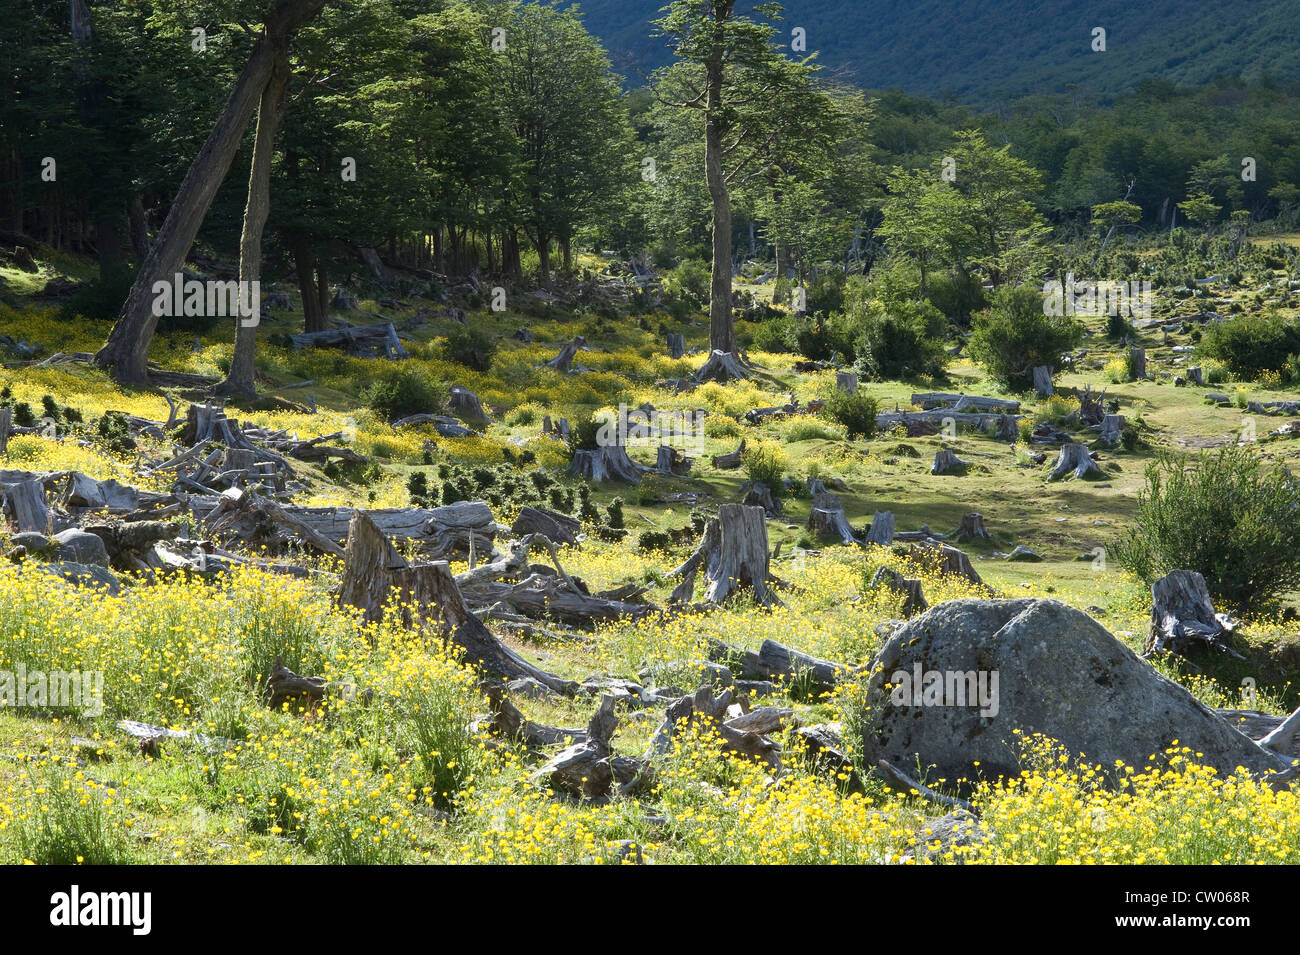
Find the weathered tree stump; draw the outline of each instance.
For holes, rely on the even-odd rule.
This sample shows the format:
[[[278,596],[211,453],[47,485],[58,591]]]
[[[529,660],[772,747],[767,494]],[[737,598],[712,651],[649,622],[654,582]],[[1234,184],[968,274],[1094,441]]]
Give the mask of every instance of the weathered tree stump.
[[[844,545],[858,544],[857,534],[846,517],[843,503],[838,496],[820,487],[814,492],[813,502],[806,527],[820,537],[834,537],[840,539]]]
[[[779,499],[774,498],[772,491],[764,482],[757,482],[751,486],[745,495],[742,503],[747,506],[762,508],[768,517],[776,517],[782,513],[782,505]]]
[[[937,452],[930,470],[933,475],[953,474],[958,475],[965,473],[968,463],[957,457],[953,451],[945,448]]]
[[[572,362],[578,350],[587,348],[586,337],[579,335],[569,343],[565,344],[555,358],[545,363],[544,367],[552,368],[562,373],[567,373],[571,370]]]
[[[704,565],[707,584],[705,600],[718,605],[742,588],[752,592],[757,602],[766,607],[782,604],[768,585],[774,580],[769,570],[769,544],[763,508],[737,504],[722,504],[719,509],[719,516],[707,522],[700,544],[689,558],[668,574],[684,578],[672,595],[673,601],[684,602],[691,598],[698,569]]]
[[[991,540],[992,536],[985,525],[984,516],[978,512],[969,512],[963,516],[959,525],[951,537],[957,540]]]
[[[864,543],[888,546],[892,544],[895,536],[895,519],[892,511],[880,512],[876,511],[871,524],[866,535]]]
[[[33,531],[47,535],[51,531],[52,515],[46,500],[44,487],[40,480],[33,478],[4,484],[1,491],[4,509],[19,532]]]
[[[7,454],[7,447],[12,427],[12,409],[9,407],[0,408],[0,454]]]
[[[685,350],[684,336],[680,333],[668,333],[666,337],[666,341],[669,352],[670,358],[677,359],[683,357]]]
[[[1074,441],[1062,446],[1048,478],[1049,481],[1060,479],[1071,473],[1077,479],[1083,479],[1091,476],[1104,477],[1103,473],[1085,446]]]
[[[635,484],[640,482],[642,473],[648,469],[630,459],[624,446],[620,445],[603,445],[594,450],[578,450],[573,453],[569,473],[599,483],[609,480],[618,480]]]
[[[1152,613],[1144,655],[1150,656],[1165,650],[1185,656],[1191,647],[1208,646],[1239,659],[1246,659],[1229,647],[1224,638],[1235,630],[1237,623],[1233,618],[1215,611],[1203,576],[1196,571],[1175,570],[1152,583]]]
[[[906,618],[927,610],[929,605],[924,595],[921,580],[917,578],[908,578],[892,568],[882,567],[878,568],[870,584],[871,589],[882,586],[902,596],[903,600],[900,612]]]
[[[1034,367],[1032,373],[1035,392],[1040,397],[1044,398],[1051,397],[1055,392],[1052,376],[1052,370],[1050,366],[1043,365]]]
[[[1200,387],[1204,387],[1203,370],[1201,366],[1190,366],[1186,369],[1188,381]]]
[[[1120,443],[1122,439],[1122,430],[1125,418],[1121,415],[1115,414],[1106,414],[1101,421],[1099,437],[1102,442],[1112,447]]]
[[[532,332],[526,328],[518,328],[511,338],[522,343],[532,343],[534,339]]]
[[[685,475],[690,469],[692,460],[678,449],[667,445],[660,445],[657,450],[657,458],[655,470],[664,475]]]
[[[1136,346],[1131,348],[1129,358],[1130,368],[1135,379],[1139,380],[1147,378],[1145,349]]]
[[[740,467],[746,448],[746,442],[743,438],[735,451],[713,456],[711,460],[713,468],[728,470]]]
[[[611,750],[610,741],[618,723],[614,708],[614,696],[602,695],[600,704],[587,726],[586,739],[560,751],[532,777],[537,783],[582,799],[604,801],[616,791],[620,795],[629,795],[642,785],[653,781],[653,773],[647,763],[632,757],[614,756]]]
[[[851,395],[856,393],[858,385],[858,378],[857,374],[850,372],[836,372],[836,384],[837,390]]]
[[[572,544],[576,542],[576,536],[582,527],[579,521],[567,515],[549,509],[524,506],[519,512],[510,530],[517,538],[530,534],[540,534],[558,544]]]
[[[1020,437],[1016,418],[1005,414],[997,416],[992,428],[994,436],[1000,440],[1008,442],[1014,442]]]
[[[448,403],[449,409],[456,415],[466,420],[477,422],[488,422],[490,418],[483,408],[480,400],[476,394],[460,385],[451,387]]]
[[[643,758],[647,762],[672,752],[674,740],[691,726],[696,724],[721,736],[723,750],[763,762],[776,772],[781,768],[780,749],[770,738],[755,731],[727,725],[725,717],[732,700],[732,690],[726,688],[718,697],[713,696],[711,686],[701,686],[692,696],[684,696],[670,704],[663,721],[657,729]]]
[[[903,549],[902,553],[913,558],[936,567],[939,572],[962,577],[977,587],[985,587],[984,583],[965,552],[933,538],[928,538]]]

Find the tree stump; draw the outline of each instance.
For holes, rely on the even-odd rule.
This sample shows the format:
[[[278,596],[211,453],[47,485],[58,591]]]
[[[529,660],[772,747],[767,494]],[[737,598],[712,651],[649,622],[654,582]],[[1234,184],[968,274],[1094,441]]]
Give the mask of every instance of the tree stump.
[[[806,527],[820,537],[836,537],[845,545],[858,543],[857,534],[846,517],[843,504],[838,496],[819,487],[814,493],[813,503]]]
[[[1146,657],[1165,650],[1185,656],[1191,647],[1208,646],[1239,659],[1246,659],[1231,649],[1223,638],[1235,630],[1237,623],[1233,618],[1215,611],[1203,576],[1197,571],[1175,570],[1152,583],[1152,610],[1148,637],[1144,648]]]
[[[943,449],[937,452],[931,468],[932,475],[954,474],[959,475],[965,473],[968,464],[956,456],[954,452],[948,449]]]
[[[1190,366],[1186,369],[1188,381],[1200,387],[1204,387],[1203,370],[1201,366]]]
[[[713,381],[724,384],[728,381],[749,379],[750,375],[737,354],[713,350],[708,359],[695,375],[693,380],[698,384]]]
[[[923,593],[922,582],[917,578],[908,578],[892,568],[882,567],[878,568],[870,584],[871,589],[882,586],[904,597],[900,612],[906,618],[927,610],[929,605]]]
[[[680,333],[668,333],[666,339],[667,344],[669,351],[670,358],[677,359],[683,357],[685,350],[684,336]]]
[[[1042,365],[1034,367],[1032,373],[1035,392],[1040,397],[1044,398],[1051,397],[1055,392],[1052,376],[1051,366]]]
[[[572,544],[576,542],[576,536],[582,527],[579,521],[567,515],[549,509],[524,506],[519,512],[511,528],[511,533],[519,539],[529,534],[540,534],[556,544]]]
[[[1008,442],[1015,442],[1019,436],[1019,432],[1017,424],[1017,418],[1006,414],[998,415],[993,427],[994,435],[1000,440]]]
[[[746,449],[746,442],[743,438],[735,451],[712,457],[711,461],[713,468],[727,470],[734,469],[740,467],[744,453]]]
[[[708,521],[700,542],[693,554],[682,564],[669,573],[669,577],[680,576],[684,579],[673,592],[672,599],[679,602],[688,601],[693,591],[696,574],[703,564],[707,584],[705,598],[709,603],[720,604],[735,592],[744,589],[751,590],[757,602],[766,607],[782,604],[768,586],[773,579],[769,570],[769,543],[763,508],[737,504],[724,504],[719,507],[719,516]]]
[[[1111,447],[1120,443],[1122,439],[1122,431],[1125,419],[1122,415],[1114,414],[1106,414],[1101,421],[1100,440]]]
[[[987,540],[992,540],[992,536],[986,527],[983,515],[978,512],[970,512],[963,516],[959,525],[952,537],[957,540],[968,540],[972,539]]]
[[[571,369],[572,363],[577,351],[588,347],[584,336],[579,335],[569,343],[565,344],[555,358],[545,363],[544,367],[552,368],[562,373],[568,373]]]
[[[532,343],[534,339],[532,332],[526,328],[518,328],[511,338],[522,343]]]
[[[1129,356],[1130,368],[1135,380],[1145,379],[1147,377],[1146,366],[1146,360],[1145,349],[1138,347],[1132,347]]]
[[[485,411],[477,395],[468,389],[457,385],[451,388],[448,403],[449,409],[455,414],[465,420],[476,422],[488,422],[490,418]]]
[[[888,546],[892,544],[895,536],[895,519],[891,511],[881,512],[876,511],[874,515],[869,529],[866,535],[864,543]]]
[[[7,447],[12,427],[12,409],[9,407],[0,408],[0,454],[7,454]]]
[[[612,795],[616,786],[619,795],[630,795],[639,785],[650,781],[653,775],[646,763],[631,757],[613,756],[610,741],[618,722],[614,709],[614,696],[602,695],[599,706],[588,725],[585,739],[560,751],[532,777],[538,783],[583,799],[603,801]]]
[[[656,470],[661,474],[668,475],[684,475],[691,469],[691,459],[683,454],[679,449],[665,445],[660,445],[657,450]]]
[[[1077,480],[1092,476],[1103,477],[1103,473],[1084,445],[1074,442],[1063,445],[1048,477],[1048,481],[1060,479],[1071,473]]]
[[[750,487],[743,500],[744,505],[754,507],[761,507],[768,517],[776,517],[782,513],[782,503],[774,497],[770,488],[764,482],[757,482]]]
[[[39,480],[33,478],[3,485],[2,495],[4,508],[19,532],[35,532],[46,534],[50,533],[52,516],[46,501],[44,487]]]
[[[935,539],[931,538],[919,542],[903,550],[903,554],[932,565],[941,573],[962,577],[974,585],[982,588],[986,586],[965,552]]]
[[[569,471],[573,475],[586,478],[595,483],[599,483],[613,479],[635,484],[640,482],[641,474],[648,469],[630,459],[624,446],[620,445],[604,445],[594,450],[579,450],[574,452]]]
[[[836,386],[839,391],[852,395],[855,394],[858,386],[858,377],[855,373],[847,372],[836,372]]]

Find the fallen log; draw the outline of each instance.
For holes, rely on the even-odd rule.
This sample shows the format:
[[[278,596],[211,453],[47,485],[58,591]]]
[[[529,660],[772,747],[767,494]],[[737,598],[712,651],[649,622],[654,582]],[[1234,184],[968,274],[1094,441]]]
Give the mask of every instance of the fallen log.
[[[409,354],[402,345],[393,324],[388,322],[376,324],[293,334],[289,336],[293,348],[298,351],[307,348],[341,348],[354,355],[381,357],[395,360],[408,358]]]
[[[927,410],[938,408],[949,408],[955,411],[963,411],[1009,413],[1014,414],[1020,412],[1020,402],[1016,400],[967,395],[958,393],[913,393],[910,399],[912,404]]]
[[[581,529],[581,523],[572,517],[549,509],[524,506],[519,512],[511,528],[511,533],[519,537],[530,534],[540,534],[552,541],[562,544],[574,544]]]
[[[746,442],[743,438],[735,451],[719,455],[713,456],[711,460],[712,466],[717,469],[728,470],[740,467],[746,448]]]

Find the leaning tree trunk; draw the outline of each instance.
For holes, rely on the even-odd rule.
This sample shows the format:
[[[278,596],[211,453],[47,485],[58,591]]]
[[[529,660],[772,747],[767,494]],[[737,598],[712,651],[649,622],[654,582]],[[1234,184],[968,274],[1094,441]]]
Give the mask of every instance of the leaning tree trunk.
[[[211,204],[232,163],[273,68],[278,41],[291,37],[300,27],[318,15],[328,0],[285,0],[274,11],[235,84],[201,151],[192,163],[145,260],[141,264],[128,297],[106,343],[95,356],[98,364],[112,369],[113,378],[120,383],[145,383],[147,379],[147,352],[159,319],[152,309],[155,282],[171,282],[180,269]]]
[[[254,288],[253,282],[260,284],[263,230],[269,214],[271,169],[276,131],[283,113],[283,102],[290,71],[286,38],[279,46],[271,74],[260,100],[240,246],[239,279],[245,288]],[[236,334],[233,358],[226,380],[217,387],[217,393],[251,398],[256,396],[254,355],[256,340],[256,327],[261,315],[245,317],[236,310]],[[251,296],[240,300],[259,302]]]

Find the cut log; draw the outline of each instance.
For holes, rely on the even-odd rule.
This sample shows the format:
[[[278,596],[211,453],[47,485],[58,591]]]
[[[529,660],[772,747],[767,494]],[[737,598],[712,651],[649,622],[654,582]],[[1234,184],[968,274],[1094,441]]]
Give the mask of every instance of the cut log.
[[[549,509],[524,506],[519,512],[510,530],[517,538],[530,534],[541,534],[555,543],[566,544],[576,543],[577,535],[582,528],[579,521],[567,515]]]
[[[759,604],[768,607],[782,604],[768,586],[774,580],[769,571],[769,543],[763,508],[724,503],[719,509],[719,516],[707,521],[700,543],[692,555],[682,564],[669,573],[669,577],[682,576],[682,582],[671,595],[675,601],[688,601],[692,593],[697,572],[703,564],[707,585],[705,598],[709,603],[719,604],[741,589],[749,590]]]
[[[563,373],[570,372],[573,360],[578,350],[587,348],[587,343],[584,336],[579,335],[569,343],[565,344],[555,358],[545,363],[544,367],[548,367]]]
[[[986,413],[1019,413],[1021,403],[1017,400],[965,395],[958,393],[913,393],[910,399],[912,404],[927,410],[938,408],[949,408],[956,411],[962,411]]]
[[[578,450],[573,452],[569,473],[599,483],[609,480],[617,480],[635,484],[640,482],[642,473],[650,469],[631,460],[624,446],[618,445],[603,445],[594,450]]]
[[[408,358],[409,354],[402,345],[392,323],[381,323],[365,326],[355,326],[289,335],[293,349],[316,348],[341,348],[356,356],[382,357],[395,360]]]
[[[937,452],[930,470],[933,475],[955,474],[959,475],[965,473],[969,463],[957,457],[953,451],[945,448]]]
[[[1013,426],[1017,426],[1021,416],[998,413],[980,413],[940,409],[934,409],[929,411],[911,412],[894,411],[876,414],[877,431],[886,432],[900,424],[907,428],[910,436],[922,436],[936,433],[950,422],[956,426],[992,433],[1002,426],[1004,421],[1010,421]]]
[[[1175,570],[1152,583],[1152,612],[1144,656],[1151,656],[1164,651],[1186,656],[1191,648],[1208,646],[1239,659],[1246,659],[1230,648],[1224,638],[1236,629],[1238,622],[1229,616],[1215,611],[1203,576],[1198,572],[1187,570]]]
[[[992,540],[992,536],[986,527],[984,516],[978,512],[969,512],[963,516],[958,527],[950,537],[960,541],[976,539],[977,540]]]
[[[836,372],[836,384],[837,390],[851,395],[856,393],[858,385],[858,377],[855,373],[849,372]]]
[[[1084,445],[1074,442],[1063,445],[1048,477],[1049,481],[1060,479],[1072,473],[1076,479],[1083,479],[1091,476],[1104,477],[1103,473]]]
[[[422,413],[404,417],[393,422],[391,426],[395,429],[405,427],[432,424],[439,435],[446,438],[468,437],[474,434],[472,430],[466,427],[453,417],[437,414]]]
[[[712,465],[716,469],[728,470],[740,467],[746,448],[746,442],[743,438],[735,451],[711,457]]]
[[[837,495],[822,489],[814,492],[813,503],[806,526],[818,536],[838,538],[845,545],[855,544],[859,543],[856,532],[851,525],[846,516],[843,503]]]
[[[695,383],[700,384],[711,381],[724,384],[731,380],[742,380],[750,378],[750,374],[736,353],[714,350],[706,361],[697,372],[693,379]]]
[[[683,357],[685,350],[684,336],[680,333],[668,333],[666,339],[667,344],[669,351],[670,358],[677,359]]]
[[[451,641],[464,651],[466,661],[492,675],[507,680],[528,676],[564,695],[574,695],[578,685],[540,669],[501,643],[467,607],[462,593],[446,562],[413,565],[400,555],[365,511],[356,511],[351,521],[342,578],[338,592],[338,604],[359,609],[366,621],[379,621],[389,609],[401,615],[402,625],[409,626],[418,621],[436,623],[445,642]]]
[[[892,511],[880,512],[876,511],[863,543],[884,546],[892,545],[895,536],[895,521]]]
[[[882,566],[878,568],[870,584],[871,589],[883,587],[902,596],[904,600],[900,611],[903,617],[910,617],[926,610],[929,606],[923,592],[922,581],[918,578],[908,578],[894,569]]]
[[[1052,370],[1049,365],[1034,366],[1032,371],[1034,388],[1037,395],[1042,398],[1051,397],[1055,392],[1052,376]]]

